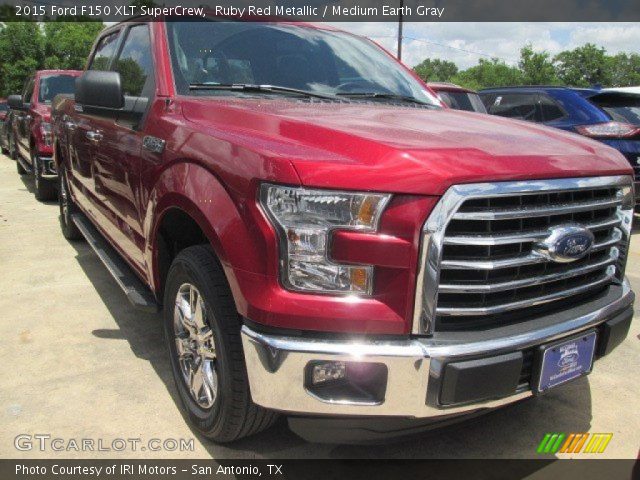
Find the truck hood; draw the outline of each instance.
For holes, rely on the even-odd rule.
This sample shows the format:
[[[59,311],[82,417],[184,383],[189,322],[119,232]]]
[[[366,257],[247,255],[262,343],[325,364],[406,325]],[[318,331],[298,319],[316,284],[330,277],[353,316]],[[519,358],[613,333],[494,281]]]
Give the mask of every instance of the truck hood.
[[[445,109],[434,110],[421,107],[400,106],[378,103],[329,103],[267,99],[190,99],[181,106],[186,118],[218,136],[225,131],[232,131],[235,143],[244,143],[261,154],[281,159],[285,158],[292,163],[303,185],[318,187],[353,189],[399,193],[440,195],[453,184],[491,181],[632,174],[630,166],[620,153],[598,142],[555,129],[489,115]]]

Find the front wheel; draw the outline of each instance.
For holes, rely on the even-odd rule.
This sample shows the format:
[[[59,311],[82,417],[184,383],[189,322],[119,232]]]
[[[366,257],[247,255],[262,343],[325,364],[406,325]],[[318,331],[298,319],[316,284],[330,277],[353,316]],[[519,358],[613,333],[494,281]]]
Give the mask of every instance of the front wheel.
[[[186,248],[177,255],[168,272],[164,298],[164,320],[165,334],[175,383],[183,405],[191,421],[203,435],[217,442],[230,442],[258,432],[272,425],[277,417],[277,413],[265,409],[253,403],[251,398],[240,335],[240,320],[223,272],[210,246],[199,245]]]
[[[56,192],[55,185],[52,181],[42,178],[42,166],[40,160],[37,155],[32,155],[33,174],[34,178],[35,194],[36,199],[40,201],[48,201],[55,200],[56,196]]]
[[[68,187],[66,172],[61,164],[58,177],[59,183],[59,194],[58,196],[60,212],[60,224],[63,235],[67,240],[74,241],[81,240],[83,236],[72,219],[72,215],[77,212],[77,208],[70,195]]]

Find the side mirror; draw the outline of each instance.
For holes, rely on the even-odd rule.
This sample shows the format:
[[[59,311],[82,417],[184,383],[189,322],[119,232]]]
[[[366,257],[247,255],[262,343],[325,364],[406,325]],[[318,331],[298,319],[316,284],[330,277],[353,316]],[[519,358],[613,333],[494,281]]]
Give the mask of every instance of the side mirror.
[[[76,80],[75,89],[75,99],[78,104],[85,106],[116,110],[124,107],[124,97],[121,82],[121,78],[119,72],[107,71],[88,70]]]
[[[20,110],[24,109],[24,104],[21,95],[17,95],[13,94],[15,95],[9,95],[7,99],[7,103],[11,109]]]

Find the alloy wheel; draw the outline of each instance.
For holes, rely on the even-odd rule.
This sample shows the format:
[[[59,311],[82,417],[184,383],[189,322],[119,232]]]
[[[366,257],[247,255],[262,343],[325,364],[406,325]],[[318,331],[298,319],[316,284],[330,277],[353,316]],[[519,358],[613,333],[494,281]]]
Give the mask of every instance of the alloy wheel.
[[[192,284],[186,283],[181,285],[176,296],[174,311],[174,329],[176,352],[178,363],[183,379],[192,398],[202,409],[209,409],[214,405],[218,392],[218,376],[216,368],[216,352],[213,332],[208,324],[205,303],[198,289]]]

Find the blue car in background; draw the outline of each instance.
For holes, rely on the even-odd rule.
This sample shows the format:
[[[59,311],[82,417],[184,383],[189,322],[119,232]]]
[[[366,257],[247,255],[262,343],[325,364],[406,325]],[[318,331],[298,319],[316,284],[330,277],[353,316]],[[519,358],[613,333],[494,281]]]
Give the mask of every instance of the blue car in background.
[[[478,92],[489,114],[530,121],[588,136],[607,144],[620,151],[634,168],[636,191],[636,211],[640,211],[640,95],[631,92],[554,86],[528,86],[524,87],[500,87],[485,89]]]

